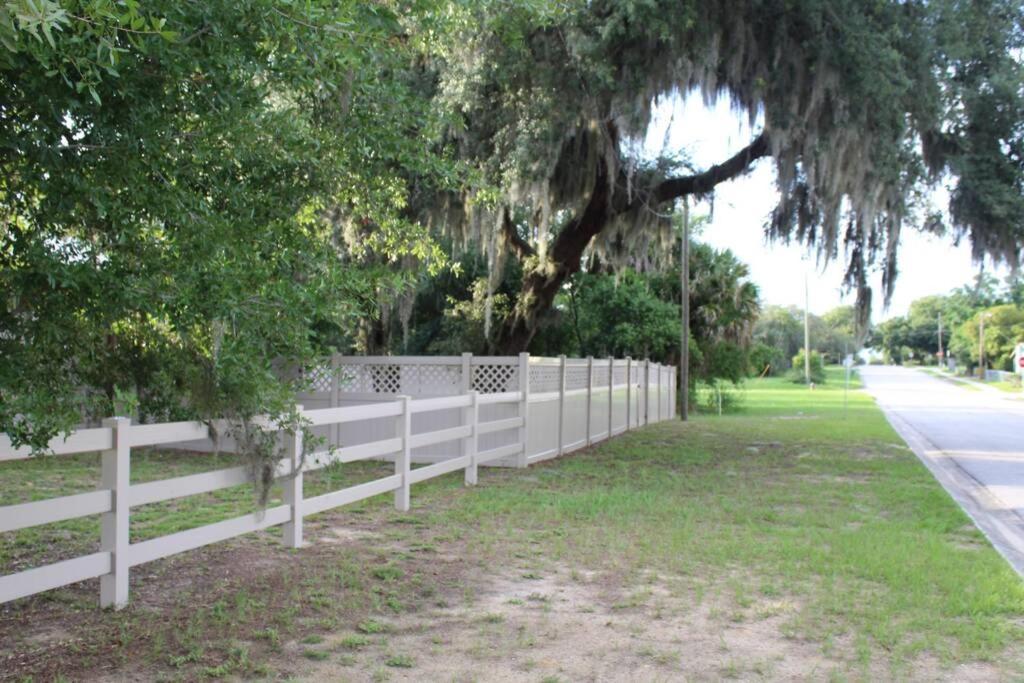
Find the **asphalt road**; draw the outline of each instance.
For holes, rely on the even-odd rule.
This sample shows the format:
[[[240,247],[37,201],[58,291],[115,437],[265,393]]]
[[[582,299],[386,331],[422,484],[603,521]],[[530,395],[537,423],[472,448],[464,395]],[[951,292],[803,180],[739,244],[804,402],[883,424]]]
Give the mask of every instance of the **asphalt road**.
[[[972,390],[912,369],[886,366],[866,366],[859,370],[868,392],[874,395],[890,422],[937,478],[1020,574],[1024,577],[1024,399],[995,390]]]

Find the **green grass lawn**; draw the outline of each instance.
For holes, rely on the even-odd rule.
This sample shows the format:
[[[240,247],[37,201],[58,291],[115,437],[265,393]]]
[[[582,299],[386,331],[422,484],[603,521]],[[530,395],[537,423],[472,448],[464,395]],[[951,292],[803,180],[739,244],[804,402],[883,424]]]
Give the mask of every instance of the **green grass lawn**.
[[[522,471],[483,469],[479,487],[464,489],[460,472],[414,487],[412,513],[394,513],[387,496],[312,518],[310,538],[316,538],[317,525],[371,527],[406,551],[385,551],[369,542],[361,551],[315,548],[278,553],[270,531],[233,543],[278,557],[293,578],[292,599],[301,606],[290,621],[273,624],[274,638],[262,636],[269,627],[238,586],[221,588],[220,614],[182,593],[171,606],[99,614],[89,622],[93,639],[126,634],[134,653],[153,668],[189,678],[227,665],[227,672],[247,676],[277,666],[272,639],[315,635],[398,612],[420,610],[438,595],[425,589],[421,553],[444,551],[467,558],[460,572],[479,567],[521,567],[523,572],[542,574],[562,567],[606,573],[624,589],[643,587],[655,574],[683,601],[695,602],[715,595],[732,620],[757,620],[759,606],[783,599],[794,606],[780,627],[785,637],[815,644],[853,678],[866,678],[880,667],[898,679],[925,656],[947,667],[966,662],[993,662],[1009,676],[1022,674],[1019,645],[1024,635],[1024,585],[891,429],[871,399],[854,385],[845,399],[840,369],[830,369],[827,383],[814,389],[772,378],[747,382],[737,412],[653,425],[588,450]],[[44,458],[0,465],[4,504],[88,489],[97,483],[96,457]],[[236,515],[251,508],[252,492],[239,488],[133,511],[134,541]],[[0,536],[0,572],[96,547],[98,522],[76,521]],[[133,458],[133,477],[139,481],[228,466],[229,457],[152,453]],[[380,475],[388,466],[366,462],[308,476],[309,495]],[[164,626],[168,610],[188,614],[189,628]],[[121,645],[95,643],[92,662],[104,661]],[[134,588],[133,600],[145,606],[146,585]],[[40,598],[20,602],[14,609],[34,610]],[[279,608],[269,596],[261,604],[266,611]],[[179,567],[197,554],[173,558]],[[238,642],[250,643],[241,657]]]
[[[976,391],[981,391],[981,385],[989,386],[1004,392],[1016,394],[1022,394],[1022,389],[1019,383],[1008,381],[981,382],[980,380],[968,381],[935,368],[927,367],[920,367],[921,370],[931,375],[954,383],[969,390]]]
[[[1024,393],[1020,384],[1008,381],[989,382],[988,385],[998,389],[1002,391],[1019,395]]]

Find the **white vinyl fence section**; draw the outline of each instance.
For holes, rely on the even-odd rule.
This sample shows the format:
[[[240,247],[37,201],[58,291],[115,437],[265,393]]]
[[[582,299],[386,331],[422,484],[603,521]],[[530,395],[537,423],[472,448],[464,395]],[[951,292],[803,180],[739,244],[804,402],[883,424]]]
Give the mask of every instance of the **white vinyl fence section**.
[[[199,422],[136,425],[127,418],[108,418],[100,428],[80,429],[49,444],[53,456],[102,451],[100,490],[0,508],[0,533],[97,514],[102,515],[100,548],[95,553],[0,577],[0,604],[87,579],[100,577],[100,606],[122,607],[127,604],[129,568],[265,528],[283,526],[283,542],[290,547],[302,546],[304,517],[391,491],[398,510],[409,510],[411,485],[463,469],[466,485],[476,485],[479,465],[525,466],[592,444],[638,426],[671,418],[675,413],[675,368],[634,360],[509,357],[473,357],[467,354],[460,357],[336,357],[310,380],[316,392],[298,397],[303,416],[314,432],[326,437],[327,447],[306,457],[303,470],[284,481],[283,504],[231,519],[145,541],[129,543],[131,508],[244,484],[251,479],[243,466],[137,484],[131,484],[131,448],[209,443],[209,427]],[[333,464],[367,459],[385,459],[394,463],[393,475],[310,498],[303,495],[303,473]],[[279,467],[279,475],[291,474],[303,454],[302,435],[280,434],[288,454]],[[0,435],[0,461],[29,458],[28,449],[14,449],[6,435]]]

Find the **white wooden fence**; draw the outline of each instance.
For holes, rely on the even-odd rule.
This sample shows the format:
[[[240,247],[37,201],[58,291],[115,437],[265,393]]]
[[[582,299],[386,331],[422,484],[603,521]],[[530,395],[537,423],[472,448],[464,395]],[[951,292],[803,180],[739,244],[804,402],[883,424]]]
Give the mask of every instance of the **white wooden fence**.
[[[283,504],[209,525],[135,543],[129,541],[130,508],[245,484],[250,479],[247,467],[236,467],[139,484],[130,483],[131,448],[147,446],[180,447],[189,443],[199,448],[210,442],[208,426],[195,422],[134,425],[126,418],[108,418],[100,428],[80,429],[50,443],[53,456],[102,451],[100,490],[0,508],[0,533],[97,514],[103,515],[99,552],[0,577],[1,603],[99,576],[101,606],[123,607],[128,601],[128,575],[131,567],[254,531],[283,525],[283,542],[292,548],[302,546],[304,517],[391,491],[398,509],[409,510],[411,485],[463,469],[466,485],[476,484],[479,465],[524,466],[589,445],[635,427],[669,418],[675,414],[675,370],[669,366],[633,360],[511,357],[473,357],[468,354],[446,358],[338,357],[311,379],[314,392],[299,397],[304,420],[328,443],[324,450],[306,455],[304,470],[284,480]],[[334,464],[368,459],[394,461],[393,475],[306,499],[303,493],[303,472]],[[279,475],[291,474],[303,451],[302,436],[282,434],[288,455],[279,466]],[[0,435],[0,461],[28,459],[28,449],[14,449],[5,435]]]

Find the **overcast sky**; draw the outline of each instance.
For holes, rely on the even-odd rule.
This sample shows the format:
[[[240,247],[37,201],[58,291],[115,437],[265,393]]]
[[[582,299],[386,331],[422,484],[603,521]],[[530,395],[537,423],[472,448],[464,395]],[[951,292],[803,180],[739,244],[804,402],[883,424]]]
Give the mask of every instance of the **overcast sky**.
[[[771,161],[763,158],[749,175],[718,185],[711,224],[701,239],[719,248],[728,248],[751,267],[752,278],[760,288],[762,300],[765,304],[803,305],[805,274],[809,273],[810,307],[813,312],[822,313],[840,304],[853,304],[855,293],[840,296],[844,263],[842,252],[838,261],[820,269],[802,246],[777,244],[767,245],[762,228],[776,201]],[[714,108],[706,108],[700,98],[691,96],[684,101],[679,98],[663,101],[656,110],[655,124],[645,144],[647,152],[687,150],[699,170],[725,159],[744,147],[756,135],[747,124],[745,115],[734,114],[725,100],[720,100]],[[912,300],[931,294],[941,294],[973,280],[979,268],[971,261],[969,245],[954,246],[950,240],[925,236],[910,228],[904,228],[900,244],[899,275],[891,305],[887,311],[882,310],[880,275],[875,274],[872,284],[875,295],[873,318],[876,322],[892,316],[904,314]],[[1006,275],[1005,269],[990,269],[999,278]],[[696,211],[706,214],[711,208],[702,204]],[[941,208],[944,204],[941,198],[935,198]]]

